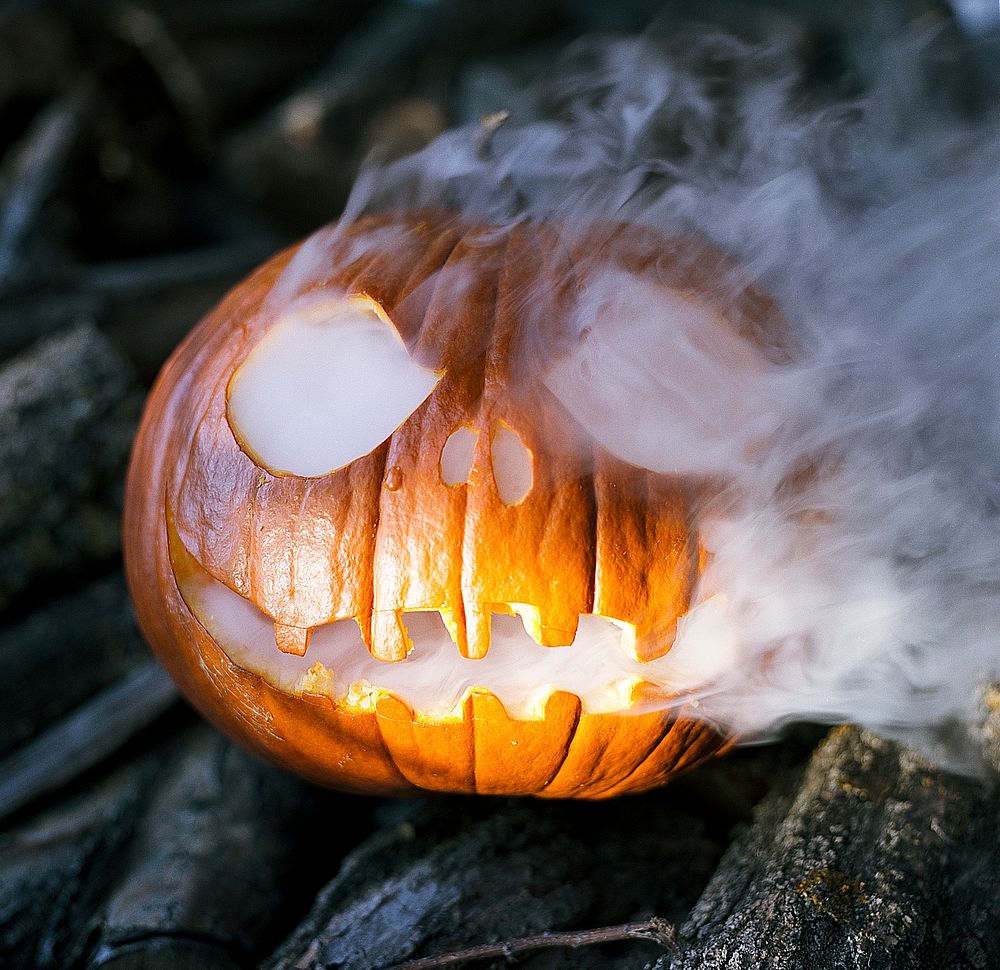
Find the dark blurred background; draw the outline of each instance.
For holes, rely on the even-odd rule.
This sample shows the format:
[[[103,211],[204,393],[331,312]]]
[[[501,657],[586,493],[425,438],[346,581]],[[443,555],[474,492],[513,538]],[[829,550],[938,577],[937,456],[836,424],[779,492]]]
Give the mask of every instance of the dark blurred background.
[[[102,324],[134,359],[144,380],[149,380],[167,351],[220,292],[266,253],[337,217],[361,163],[372,151],[387,160],[417,149],[443,130],[501,110],[517,110],[520,92],[580,36],[683,30],[714,23],[748,38],[773,36],[797,49],[805,82],[848,98],[862,93],[880,67],[873,54],[882,42],[916,28],[932,38],[926,56],[927,82],[955,101],[956,110],[973,111],[996,81],[998,12],[992,0],[898,0],[894,2],[787,0],[753,4],[636,0],[539,0],[533,3],[443,2],[267,2],[7,2],[0,13],[0,175],[6,196],[0,232],[0,281],[4,294],[0,350],[9,354],[45,329],[73,301]]]
[[[1000,71],[1000,8],[994,0],[695,2],[564,0],[495,3],[475,0],[175,0],[9,0],[0,7],[0,809],[0,965],[12,967],[373,967],[550,930],[571,930],[661,917],[680,926],[676,944],[638,942],[539,951],[519,958],[524,967],[895,967],[998,966],[998,805],[988,785],[954,778],[863,732],[802,727],[773,747],[747,749],[660,792],[610,805],[555,805],[449,798],[392,802],[322,793],[259,764],[201,725],[150,660],[133,624],[118,560],[121,479],[144,392],[173,346],[224,292],[271,252],[337,217],[366,158],[399,159],[446,131],[503,111],[538,110],[526,92],[579,37],[715,29],[784,46],[799,62],[803,95],[848,104],[878,80],[881,47],[904,34],[921,38],[914,76],[937,106],[969,126],[995,109]]]

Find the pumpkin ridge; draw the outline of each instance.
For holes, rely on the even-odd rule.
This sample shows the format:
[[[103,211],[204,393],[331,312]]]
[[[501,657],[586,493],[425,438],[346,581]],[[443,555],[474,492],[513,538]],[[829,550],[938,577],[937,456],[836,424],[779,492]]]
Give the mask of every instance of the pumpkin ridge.
[[[364,637],[368,650],[372,650],[375,634],[374,616],[375,612],[376,559],[379,553],[378,535],[383,516],[383,504],[386,490],[385,486],[388,458],[396,431],[376,449],[380,454],[376,460],[379,484],[378,495],[372,527],[372,538],[370,548],[370,566],[369,573],[371,577],[368,615],[366,625],[367,633]]]
[[[642,792],[661,784],[663,779],[677,775],[695,766],[720,749],[716,741],[707,752],[704,743],[706,733],[710,730],[705,724],[683,716],[666,716],[666,730],[659,740],[624,778],[596,793],[596,798],[609,798],[624,792]],[[662,753],[669,748],[670,758],[665,758]]]
[[[569,756],[572,745],[576,737],[583,715],[583,708],[582,703],[578,703],[573,725],[571,729],[567,734],[561,755],[554,769],[544,783],[531,794],[536,794],[540,792],[544,792],[552,783],[558,775]]]
[[[288,584],[290,600],[294,601],[297,595],[299,567],[298,545],[295,540],[301,531],[305,508],[312,492],[319,482],[315,479],[309,478],[301,480],[298,507],[291,517],[289,529],[292,539],[290,543],[290,553],[288,561],[289,577]]]
[[[600,547],[598,541],[598,531],[600,520],[600,490],[598,486],[598,468],[595,442],[588,442],[590,476],[586,476],[589,480],[591,519],[588,530],[588,546],[593,552],[587,611],[593,614],[597,601],[598,559]],[[558,229],[551,228],[552,236],[555,246],[561,253],[568,267],[566,285],[575,298],[585,287],[580,275],[580,266],[571,247]],[[579,720],[574,728],[574,735],[579,724]],[[628,618],[613,618],[624,621]],[[569,752],[567,747],[566,758]],[[550,782],[555,778],[554,774]]]
[[[206,551],[199,541],[196,553],[199,563],[205,563],[205,568],[213,577],[243,595],[247,595],[251,590],[251,565],[252,559],[248,549],[237,568],[231,558],[225,571],[217,565],[214,557],[206,556]],[[176,479],[175,500],[190,493],[192,477],[191,471],[199,438],[207,424],[212,420],[210,404],[196,424],[187,447],[182,450],[184,465],[184,470]],[[250,526],[254,511],[254,492],[243,516],[243,521],[247,534],[253,534]],[[171,484],[168,479],[164,490],[168,500]],[[243,590],[239,590],[238,579],[242,580]],[[220,380],[216,390],[224,386],[224,382]]]
[[[460,519],[461,529],[457,545],[458,553],[458,575],[460,579],[460,594],[458,600],[461,607],[461,622],[466,644],[468,647],[468,615],[466,595],[468,590],[479,590],[474,586],[465,587],[465,556],[466,540],[469,533],[469,490],[467,484],[462,490],[461,500],[462,512]],[[479,370],[479,389],[476,407],[478,415],[483,415],[483,402],[485,397],[488,366],[485,362],[488,358],[490,345],[495,338],[500,328],[501,287],[503,278],[502,268],[498,273],[496,283],[492,288],[492,304],[487,314],[489,321],[489,341],[483,349],[484,364]],[[501,267],[505,266],[509,255],[511,233],[503,233],[500,251],[495,255]],[[484,427],[479,433],[489,437],[489,429]],[[491,604],[482,604],[488,608]]]
[[[590,504],[591,516],[587,531],[587,547],[593,551],[588,600],[585,612],[593,613],[597,601],[598,551],[598,531],[600,519],[600,512],[597,465],[596,458],[596,443],[588,442],[590,475],[583,476],[590,481],[583,486],[590,489]],[[568,268],[565,284],[575,297],[585,288],[580,276],[580,266],[571,249],[560,231],[552,227],[546,227],[550,230],[555,249],[559,250]],[[628,618],[614,618],[624,621]]]
[[[607,798],[609,793],[628,787],[628,782],[650,759],[657,752],[677,723],[670,715],[665,713],[662,720],[662,729],[650,736],[645,752],[625,774],[610,784],[592,788],[588,787],[588,797]]]
[[[365,637],[367,647],[371,650],[375,635],[374,615],[375,611],[375,590],[377,570],[376,560],[380,553],[379,528],[382,522],[385,497],[385,481],[389,454],[399,429],[396,429],[379,447],[381,454],[378,464],[379,497],[375,512],[370,549],[370,574],[372,578],[367,622],[363,628],[367,630]],[[467,235],[456,231],[452,241],[435,272],[437,277],[434,282],[429,298],[431,303],[441,283],[442,271]],[[420,280],[415,282],[415,278],[422,267],[418,264],[411,271],[405,282],[400,288],[400,299],[403,299],[424,281]],[[421,317],[420,326],[412,341],[413,346],[417,346],[426,323],[426,312]],[[359,276],[352,283],[357,289]],[[448,230],[443,228],[438,238]],[[422,407],[428,406],[426,401]]]
[[[459,502],[461,506],[461,513],[458,517],[460,528],[455,545],[458,557],[457,572],[461,584],[464,573],[464,551],[468,520],[469,496],[468,482],[459,491]],[[467,645],[467,627],[465,601],[465,591],[463,586],[455,599],[459,614],[454,619],[455,628],[462,631],[463,640]],[[492,289],[492,306],[488,314],[495,323],[498,305],[499,286]],[[473,233],[465,232],[460,238],[442,266],[442,270],[446,268],[453,255],[458,251],[459,247]],[[478,401],[481,401],[485,390],[485,368],[480,370],[481,378]],[[475,765],[474,749],[471,753],[473,766]]]
[[[668,743],[675,747],[679,738],[686,738],[690,731],[687,720],[669,717],[665,717],[665,729],[656,743],[652,745],[643,758],[636,764],[632,770],[617,783],[604,791],[609,792],[621,787],[625,787],[633,777],[649,764],[652,757],[662,747]],[[676,757],[671,760],[671,773],[675,770],[677,761]]]
[[[368,575],[371,579],[365,591],[365,602],[366,616],[357,618],[366,647],[371,651],[374,633],[375,561],[378,547],[377,542],[378,530],[382,515],[382,498],[391,439],[386,440],[376,449],[375,466],[372,472],[373,477],[377,474],[379,482],[379,499],[375,509],[374,518],[371,528],[371,538]],[[364,618],[364,623],[359,622]]]
[[[357,622],[367,649],[371,651],[374,637],[375,581],[378,531],[382,516],[383,487],[391,444],[396,433],[395,431],[369,454],[373,457],[372,477],[378,480],[378,500],[374,512],[369,549],[367,576],[371,578],[361,596],[364,600],[364,613],[353,617]],[[377,295],[378,287],[372,286],[370,281],[376,277],[380,261],[385,258],[385,254],[374,251],[369,251],[357,258],[339,280],[339,288],[347,292],[366,293],[380,305],[383,298]],[[392,223],[391,217],[385,214],[364,216],[359,222],[368,230],[376,231]],[[401,284],[395,296],[397,302],[410,292],[414,279],[420,268],[418,263]],[[390,316],[401,337],[398,322]]]

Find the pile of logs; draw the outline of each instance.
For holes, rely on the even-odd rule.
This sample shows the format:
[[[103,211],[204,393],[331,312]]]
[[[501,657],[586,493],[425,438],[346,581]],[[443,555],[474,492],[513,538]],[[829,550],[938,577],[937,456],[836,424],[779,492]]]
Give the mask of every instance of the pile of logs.
[[[992,781],[952,776],[902,747],[852,728],[800,727],[776,745],[740,750],[656,793],[609,803],[570,804],[449,797],[388,801],[323,792],[256,761],[200,723],[151,659],[132,620],[119,561],[122,474],[146,387],[172,346],[229,285],[281,244],[337,215],[363,158],[376,147],[388,158],[418,148],[446,128],[501,109],[550,53],[585,32],[642,30],[654,4],[570,2],[491,4],[468,0],[378,3],[66,0],[12,4],[0,10],[0,760],[0,965],[12,968],[425,968],[455,966],[553,968],[897,968],[1000,967],[1000,801]],[[803,3],[794,19],[780,3],[761,22],[797,37],[805,76],[834,87],[846,75],[863,84],[864,62],[850,40],[868,5]],[[997,53],[996,39],[971,48],[938,5],[906,1],[874,25],[883,31],[930,16],[939,51],[927,77],[945,76],[957,110],[971,112],[996,93],[976,66]],[[1000,763],[1000,715],[993,711],[984,738],[994,764]],[[709,12],[719,23],[750,15],[720,3]],[[677,2],[666,13],[684,19],[686,4]]]

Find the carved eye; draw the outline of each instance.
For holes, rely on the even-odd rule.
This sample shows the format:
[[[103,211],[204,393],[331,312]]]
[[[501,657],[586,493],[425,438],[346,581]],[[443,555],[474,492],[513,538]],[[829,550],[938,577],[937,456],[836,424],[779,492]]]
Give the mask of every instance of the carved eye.
[[[430,395],[442,375],[413,362],[396,328],[375,301],[363,295],[331,299],[327,296],[299,301],[271,329],[233,374],[227,390],[227,417],[238,442],[252,459],[275,475],[324,476],[368,454],[390,436]]]

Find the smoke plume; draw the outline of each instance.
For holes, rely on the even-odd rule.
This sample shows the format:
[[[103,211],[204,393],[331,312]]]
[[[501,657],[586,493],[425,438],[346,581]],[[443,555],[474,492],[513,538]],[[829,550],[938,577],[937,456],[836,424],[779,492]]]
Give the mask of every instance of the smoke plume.
[[[593,436],[631,463],[695,476],[719,474],[736,483],[702,509],[704,539],[712,554],[700,596],[725,595],[683,621],[673,653],[679,670],[690,661],[702,714],[752,737],[765,737],[792,719],[852,720],[968,766],[982,683],[1000,675],[1000,126],[985,107],[972,121],[930,94],[921,66],[932,36],[915,30],[872,54],[868,84],[849,97],[809,80],[795,36],[778,33],[754,40],[715,28],[681,34],[589,41],[569,50],[553,72],[495,107],[510,112],[446,134],[419,153],[385,166],[373,161],[357,185],[344,218],[398,206],[457,207],[503,224],[523,219],[624,221],[697,234],[732,256],[780,306],[800,345],[793,363],[751,370],[685,339],[679,311],[625,278],[594,281],[588,381],[576,379],[565,361],[549,375],[548,385]]]

